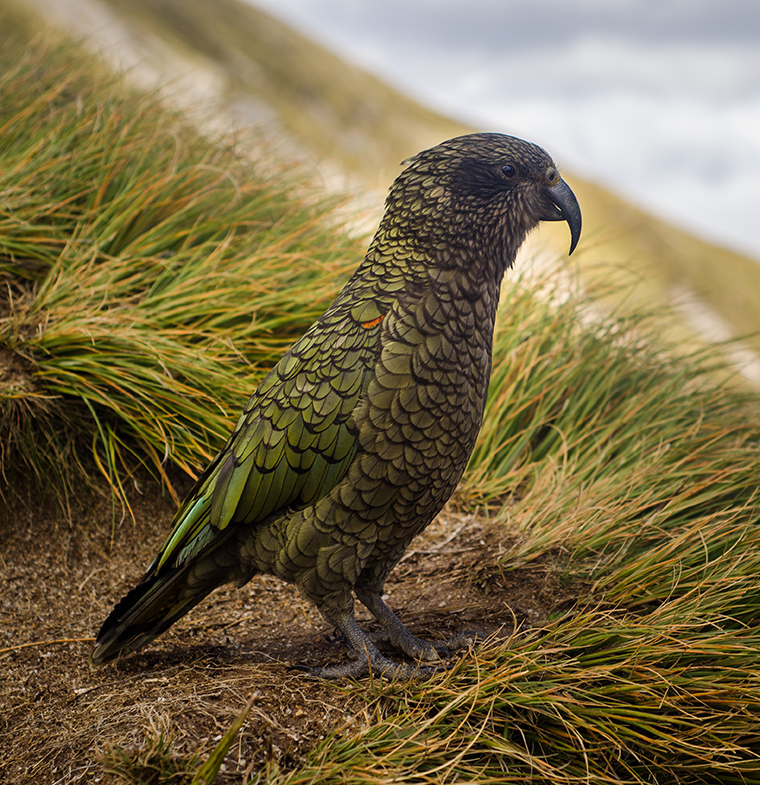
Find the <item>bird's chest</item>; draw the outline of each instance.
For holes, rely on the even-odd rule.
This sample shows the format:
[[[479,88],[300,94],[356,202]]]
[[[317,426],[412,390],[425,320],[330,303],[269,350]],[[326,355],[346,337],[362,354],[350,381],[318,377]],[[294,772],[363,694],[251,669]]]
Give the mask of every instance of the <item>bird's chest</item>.
[[[457,481],[473,447],[481,424],[490,373],[493,314],[487,303],[477,300],[456,299],[431,293],[408,307],[390,315],[383,327],[381,345],[368,387],[360,436],[363,448],[382,461],[389,460],[399,472],[411,476],[418,474],[443,474]]]

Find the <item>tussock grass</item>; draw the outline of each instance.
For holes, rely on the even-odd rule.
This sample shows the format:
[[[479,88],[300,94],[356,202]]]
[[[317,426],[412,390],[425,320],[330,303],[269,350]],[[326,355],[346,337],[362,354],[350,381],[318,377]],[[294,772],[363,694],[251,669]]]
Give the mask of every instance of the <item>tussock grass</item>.
[[[103,768],[109,777],[109,781],[123,785],[141,785],[145,783],[154,783],[164,785],[184,785],[191,781],[194,772],[199,769],[200,762],[195,754],[184,759],[179,758],[163,735],[147,739],[144,747],[135,754],[119,748],[109,750],[103,761]]]
[[[94,65],[64,48],[48,52],[38,45],[19,55],[9,46],[0,84],[0,137],[0,274],[3,289],[0,345],[6,370],[0,380],[0,470],[5,478],[30,473],[64,493],[92,472],[91,455],[117,491],[138,462],[163,475],[166,458],[190,473],[198,470],[220,446],[240,408],[262,374],[325,307],[358,254],[356,246],[331,224],[329,202],[316,200],[302,171],[253,165],[236,156],[235,149],[212,145],[150,97],[131,94],[114,78],[94,76]]]
[[[713,350],[701,350],[686,356],[664,349],[651,316],[584,320],[584,304],[570,299],[558,306],[517,285],[510,291],[498,337],[492,392],[480,442],[472,461],[466,487],[488,500],[499,500],[495,516],[522,534],[506,561],[518,567],[546,553],[560,553],[582,573],[593,578],[606,601],[642,607],[684,594],[702,611],[709,605],[713,587],[717,587],[719,611],[747,624],[760,614],[757,569],[760,421],[757,396],[714,372],[721,366]]]
[[[606,612],[590,610],[575,614],[537,635],[515,637],[508,644],[482,650],[475,659],[464,659],[447,675],[419,686],[387,686],[376,689],[377,721],[357,735],[329,740],[313,754],[311,765],[281,780],[289,783],[324,782],[499,782],[606,783],[755,781],[760,767],[757,747],[758,669],[752,646],[758,642],[755,635],[740,646],[730,633],[704,627],[697,619],[677,625],[646,615],[635,623]]]

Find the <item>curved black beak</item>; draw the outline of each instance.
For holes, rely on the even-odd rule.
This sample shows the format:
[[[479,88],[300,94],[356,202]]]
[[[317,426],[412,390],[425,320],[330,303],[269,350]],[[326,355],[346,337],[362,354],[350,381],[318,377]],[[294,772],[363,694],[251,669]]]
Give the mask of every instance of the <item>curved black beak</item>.
[[[543,220],[564,220],[568,223],[571,234],[571,244],[568,254],[572,254],[577,245],[581,233],[582,219],[579,204],[573,192],[561,178],[556,185],[545,187],[545,193],[558,210],[557,215]]]

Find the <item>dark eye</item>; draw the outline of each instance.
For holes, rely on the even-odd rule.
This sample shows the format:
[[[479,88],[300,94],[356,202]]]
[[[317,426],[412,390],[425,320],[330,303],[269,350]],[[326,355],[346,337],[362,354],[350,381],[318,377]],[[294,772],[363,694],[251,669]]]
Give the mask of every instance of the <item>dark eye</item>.
[[[517,172],[515,167],[511,164],[507,164],[501,167],[501,171],[504,176],[508,178],[511,178],[515,176]]]

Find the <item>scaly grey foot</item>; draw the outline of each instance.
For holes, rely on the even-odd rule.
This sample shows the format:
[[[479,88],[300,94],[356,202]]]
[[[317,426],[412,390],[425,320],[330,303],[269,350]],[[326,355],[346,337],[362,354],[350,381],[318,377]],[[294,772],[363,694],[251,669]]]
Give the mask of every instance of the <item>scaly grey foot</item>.
[[[305,666],[297,666],[297,670],[302,670],[316,677],[327,679],[358,678],[370,674],[402,679],[428,678],[444,668],[437,666],[405,664],[397,663],[383,655],[378,649],[370,636],[360,628],[351,611],[337,612],[327,608],[321,608],[324,617],[330,622],[345,636],[352,650],[354,661],[340,666],[316,668]],[[410,656],[423,659],[418,653],[428,654],[433,653],[431,659],[441,661],[434,646],[418,638],[407,631],[399,621],[400,628],[407,634],[404,638],[405,648],[397,644],[395,640],[391,639],[392,643]]]
[[[444,642],[430,642],[413,635],[383,601],[379,590],[355,587],[356,595],[382,625],[383,631],[379,633],[370,633],[369,636],[373,641],[389,643],[409,656],[427,662],[432,662],[450,658],[452,650],[460,650],[472,646],[480,636],[477,632],[467,632],[456,635]]]

